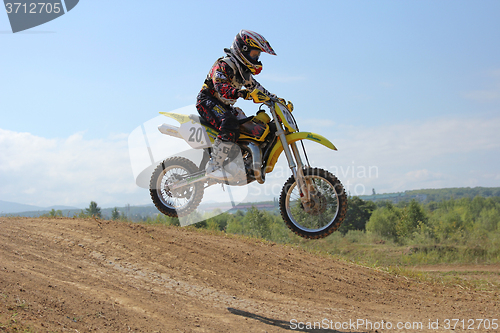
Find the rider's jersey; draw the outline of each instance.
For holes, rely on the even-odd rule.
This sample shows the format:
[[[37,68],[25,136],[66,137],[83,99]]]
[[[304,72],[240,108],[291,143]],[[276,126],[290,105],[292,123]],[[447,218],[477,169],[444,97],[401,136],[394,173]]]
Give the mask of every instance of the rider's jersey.
[[[235,103],[238,97],[238,92],[243,86],[251,90],[260,84],[250,75],[248,80],[243,79],[232,59],[228,57],[225,58],[219,58],[214,64],[209,72],[201,90],[202,93],[212,96],[221,102],[224,106],[229,107]]]

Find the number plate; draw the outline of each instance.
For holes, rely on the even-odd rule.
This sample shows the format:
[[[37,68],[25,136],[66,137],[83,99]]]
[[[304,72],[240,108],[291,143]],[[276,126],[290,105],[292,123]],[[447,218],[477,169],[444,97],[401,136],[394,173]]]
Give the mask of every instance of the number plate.
[[[192,122],[187,122],[181,125],[179,129],[179,132],[183,138],[192,148],[199,149],[211,147],[211,143],[205,129],[201,124],[197,122],[191,121]]]

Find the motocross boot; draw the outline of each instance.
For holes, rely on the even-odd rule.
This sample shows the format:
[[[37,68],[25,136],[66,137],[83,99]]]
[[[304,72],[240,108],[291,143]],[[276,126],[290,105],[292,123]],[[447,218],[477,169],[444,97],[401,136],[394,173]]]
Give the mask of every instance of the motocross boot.
[[[227,164],[224,168],[231,176],[230,180],[234,182],[234,181],[238,181],[239,182],[247,179],[246,174],[245,168],[242,157],[240,153]]]
[[[216,138],[213,144],[211,158],[207,164],[205,169],[206,175],[212,178],[220,180],[226,180],[232,176],[228,171],[223,168],[223,164],[232,148],[234,144],[230,142],[223,141],[218,138]]]

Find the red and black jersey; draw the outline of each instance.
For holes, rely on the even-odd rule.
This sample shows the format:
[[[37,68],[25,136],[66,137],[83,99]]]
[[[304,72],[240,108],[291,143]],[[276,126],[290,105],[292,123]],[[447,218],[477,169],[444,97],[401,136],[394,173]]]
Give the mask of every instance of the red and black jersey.
[[[220,58],[214,64],[208,74],[201,91],[203,93],[214,97],[218,100],[225,106],[232,106],[236,101],[238,97],[238,92],[243,86],[252,87],[256,85],[256,81],[250,75],[250,80],[246,81],[243,79],[237,69],[232,67],[227,61],[231,62],[231,60]]]

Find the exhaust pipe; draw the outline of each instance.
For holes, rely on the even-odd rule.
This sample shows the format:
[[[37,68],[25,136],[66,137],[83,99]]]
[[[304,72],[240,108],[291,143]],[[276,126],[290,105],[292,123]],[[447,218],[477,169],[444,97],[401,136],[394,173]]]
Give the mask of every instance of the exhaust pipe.
[[[256,179],[259,184],[264,184],[265,182],[265,174],[262,169],[262,152],[259,146],[253,142],[249,142],[245,143],[241,143],[241,147],[242,146],[246,148],[251,152],[252,156],[252,164],[251,166],[253,170],[255,179]]]

